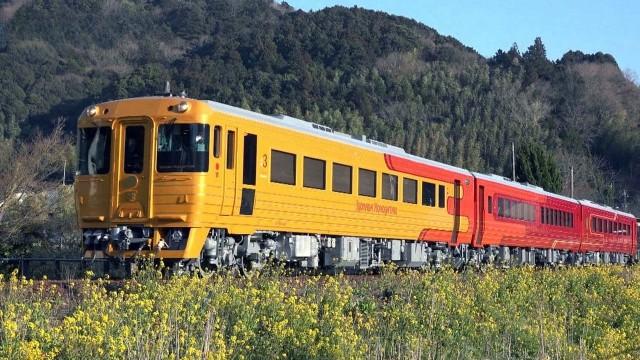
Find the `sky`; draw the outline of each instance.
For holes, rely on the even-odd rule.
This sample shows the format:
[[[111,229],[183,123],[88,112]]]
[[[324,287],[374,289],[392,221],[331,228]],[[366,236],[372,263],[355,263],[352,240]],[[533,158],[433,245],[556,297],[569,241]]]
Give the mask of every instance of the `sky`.
[[[594,53],[599,51],[613,55],[623,71],[629,69],[640,77],[640,0],[537,0],[533,1],[517,0],[385,0],[333,0],[287,0],[287,3],[297,9],[317,11],[329,6],[340,5],[350,7],[356,6],[381,11],[414,19],[434,29],[443,35],[453,36],[465,45],[469,46],[485,57],[493,56],[498,49],[508,50],[514,42],[518,44],[520,51],[524,52],[534,41],[537,36],[541,37],[547,51],[547,57],[552,60],[556,60],[569,50],[579,50],[585,53]]]

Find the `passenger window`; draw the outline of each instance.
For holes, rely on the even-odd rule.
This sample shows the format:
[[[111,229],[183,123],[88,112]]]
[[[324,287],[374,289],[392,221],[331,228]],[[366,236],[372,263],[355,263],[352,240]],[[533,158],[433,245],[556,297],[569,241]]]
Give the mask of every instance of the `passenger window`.
[[[417,204],[417,181],[412,179],[404,178],[403,179],[403,201],[406,203]]]
[[[423,182],[422,185],[422,205],[433,207],[435,206],[435,184],[427,182]]]
[[[325,161],[308,157],[304,157],[303,166],[303,185],[304,187],[320,189],[325,189]]]
[[[271,182],[293,185],[295,185],[296,175],[296,155],[276,150],[271,150]]]
[[[445,199],[446,201],[445,194],[445,188],[443,185],[439,185],[438,188],[438,207],[440,208],[444,208],[445,206]]]
[[[229,169],[233,169],[235,161],[234,157],[235,151],[235,131],[228,131],[227,136],[227,151],[226,168]]]
[[[524,220],[525,218],[524,203],[520,202],[517,202],[517,212],[518,210],[517,216],[516,218],[520,220]]]
[[[256,135],[252,134],[246,134],[244,137],[244,145],[243,168],[243,184],[250,185],[256,185],[256,172],[257,150],[257,139]]]
[[[221,139],[221,126],[215,126],[214,129],[214,138],[213,151],[213,155],[216,159],[220,157]]]
[[[334,163],[333,166],[332,189],[335,192],[345,193],[352,194],[352,166],[343,165],[338,163]]]
[[[130,174],[140,174],[143,170],[144,148],[144,134],[145,130],[144,126],[127,126],[125,132],[125,143],[124,166],[124,172]]]
[[[493,205],[492,200],[492,196],[488,196],[488,201],[487,210],[490,215],[492,212]]]
[[[394,175],[383,173],[382,176],[382,187],[383,185],[382,194],[382,198],[389,200],[398,200],[398,177]]]
[[[376,197],[376,175],[375,171],[364,169],[359,169],[359,195],[371,197]]]
[[[503,198],[498,198],[498,216],[503,217],[504,217],[505,211],[505,202]]]

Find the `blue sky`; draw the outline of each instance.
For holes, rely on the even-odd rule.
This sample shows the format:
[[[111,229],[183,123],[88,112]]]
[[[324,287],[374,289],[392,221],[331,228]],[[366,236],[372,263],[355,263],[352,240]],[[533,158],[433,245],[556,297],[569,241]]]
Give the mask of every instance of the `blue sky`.
[[[438,0],[407,1],[379,0],[362,1],[344,0],[340,1],[322,0],[286,0],[292,7],[306,11],[323,9],[328,6],[339,5],[350,7],[354,6],[383,11],[393,14],[412,18],[433,28],[441,34],[455,37],[464,44],[473,48],[484,56],[493,56],[498,49],[508,50],[515,41],[523,53],[537,36],[541,37],[547,50],[547,56],[552,60],[559,58],[569,50],[579,50],[589,54],[599,51],[612,54],[622,70],[630,69],[640,76],[640,1],[636,0],[538,0],[534,1],[514,0]]]

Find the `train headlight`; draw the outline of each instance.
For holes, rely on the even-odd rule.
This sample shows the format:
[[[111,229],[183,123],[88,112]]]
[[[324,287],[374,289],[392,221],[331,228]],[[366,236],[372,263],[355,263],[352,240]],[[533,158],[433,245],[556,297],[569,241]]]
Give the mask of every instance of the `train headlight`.
[[[187,111],[189,108],[190,107],[188,102],[184,101],[182,102],[181,102],[174,107],[174,110],[179,113],[183,113]]]
[[[92,105],[86,109],[86,114],[88,117],[92,117],[98,114],[98,110],[99,110],[97,106],[96,105]]]

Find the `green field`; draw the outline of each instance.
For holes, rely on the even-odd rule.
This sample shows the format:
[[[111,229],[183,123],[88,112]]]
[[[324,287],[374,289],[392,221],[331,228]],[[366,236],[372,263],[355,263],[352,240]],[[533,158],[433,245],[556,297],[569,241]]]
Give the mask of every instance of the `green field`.
[[[630,267],[598,267],[545,270],[527,268],[461,272],[446,270],[435,272],[397,272],[387,268],[381,276],[285,276],[281,270],[264,271],[244,277],[221,275],[200,278],[185,276],[162,280],[157,271],[147,270],[124,282],[101,280],[80,280],[73,282],[32,281],[9,276],[0,277],[0,358],[115,359],[277,359],[436,359],[443,358],[466,359],[524,358],[541,359],[640,358],[640,266]]]

